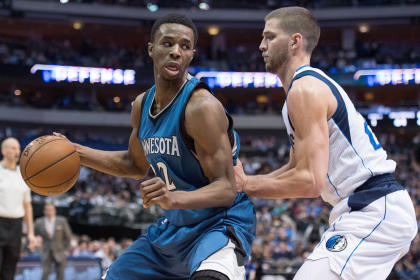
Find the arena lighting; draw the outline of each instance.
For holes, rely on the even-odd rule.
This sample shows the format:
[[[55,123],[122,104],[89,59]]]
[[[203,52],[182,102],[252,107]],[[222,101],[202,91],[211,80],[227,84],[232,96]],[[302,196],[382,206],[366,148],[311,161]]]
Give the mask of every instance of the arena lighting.
[[[19,96],[23,93],[22,92],[20,89],[16,89],[15,88],[14,95]]]
[[[156,4],[149,2],[148,4],[147,2],[147,6],[146,4],[148,10],[151,12],[156,12],[159,8],[160,7]]]
[[[360,77],[365,76],[367,86],[382,85],[386,85],[409,84],[420,84],[420,68],[407,68],[405,69],[378,69],[360,70],[355,72],[354,77],[355,80],[358,80]]]
[[[420,125],[420,111],[418,111],[416,115],[417,115],[417,122],[416,122],[419,127]]]
[[[61,4],[65,4],[69,2],[69,0],[60,0],[60,1]]]
[[[245,88],[249,87],[260,88],[267,88],[282,87],[281,83],[277,76],[271,73],[261,72],[235,72],[213,71],[204,71],[196,73],[196,77],[199,79],[203,77],[210,88],[218,87],[222,88],[229,87],[237,88],[240,87]]]
[[[379,113],[369,113],[367,116],[368,119],[370,120],[371,126],[376,127],[377,125],[378,120],[383,120],[383,114]]]
[[[219,34],[220,30],[218,26],[211,26],[209,27],[208,28],[208,34],[212,36],[214,36],[218,34]]]
[[[358,28],[359,32],[362,33],[366,33],[370,31],[370,26],[367,24],[363,23],[359,25]]]
[[[393,123],[395,127],[406,127],[408,119],[415,119],[415,112],[413,111],[402,111],[398,112],[392,112],[387,116],[394,121],[393,122]]]
[[[97,83],[104,84],[121,84],[128,85],[135,84],[135,70],[127,69],[96,68],[92,67],[67,66],[59,65],[52,65],[36,64],[30,68],[30,73],[34,74],[38,71],[42,71],[42,74],[44,82],[55,81],[59,82],[63,81],[85,83],[85,82],[93,84]]]
[[[420,111],[413,109],[403,109],[405,110],[397,109],[389,109],[389,112],[383,111],[374,111],[367,114],[367,120],[368,118],[372,127],[376,127],[379,121],[383,121],[385,116],[393,122],[393,127],[406,127],[408,123],[408,120],[416,120],[416,124],[420,127]]]
[[[73,28],[76,30],[80,30],[83,26],[83,23],[80,21],[75,21],[73,24]]]
[[[199,5],[197,6],[202,10],[206,10],[206,11],[210,9],[210,7],[209,3],[208,3],[205,1],[200,1]]]

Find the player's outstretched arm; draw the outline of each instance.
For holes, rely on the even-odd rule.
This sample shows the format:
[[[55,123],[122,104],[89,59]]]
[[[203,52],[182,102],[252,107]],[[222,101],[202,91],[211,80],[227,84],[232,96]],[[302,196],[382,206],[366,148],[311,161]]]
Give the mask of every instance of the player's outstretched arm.
[[[137,136],[141,113],[141,101],[144,94],[138,96],[134,102],[131,114],[132,130],[129,141],[129,146],[127,151],[106,151],[94,149],[79,144],[73,143],[80,157],[82,165],[95,169],[102,172],[116,176],[129,177],[137,179],[141,179],[146,176],[150,166],[146,159],[141,147]],[[54,132],[54,135],[64,137],[60,134]]]
[[[310,84],[305,76],[294,83],[293,87],[288,96],[287,103],[289,115],[295,129],[294,144],[294,154],[291,159],[292,163],[289,169],[265,175],[248,176],[245,184],[243,187],[244,191],[250,195],[262,198],[282,198],[315,197],[319,196],[323,189],[325,184],[328,167],[329,153],[329,136],[327,120],[331,113],[331,96],[334,98],[328,88],[310,79]]]
[[[244,191],[244,187],[247,183],[248,179],[249,176],[246,175],[241,161],[238,159],[236,164],[234,167],[235,177],[236,189],[239,193]],[[294,167],[296,163],[294,159],[294,153],[292,149],[290,149],[289,154],[290,152],[289,160],[288,162],[278,169],[275,170],[265,175],[267,177],[275,178]]]
[[[220,102],[205,89],[198,89],[194,94],[186,106],[185,115],[185,125],[186,131],[194,140],[196,156],[199,161],[205,176],[209,179],[210,184],[193,191],[168,191],[166,186],[162,180],[157,177],[142,183],[140,187],[144,207],[149,207],[154,204],[158,204],[165,209],[199,209],[217,207],[226,207],[232,204],[236,196],[236,192],[234,188],[234,177],[233,168],[232,151],[227,133],[228,123],[225,112]]]

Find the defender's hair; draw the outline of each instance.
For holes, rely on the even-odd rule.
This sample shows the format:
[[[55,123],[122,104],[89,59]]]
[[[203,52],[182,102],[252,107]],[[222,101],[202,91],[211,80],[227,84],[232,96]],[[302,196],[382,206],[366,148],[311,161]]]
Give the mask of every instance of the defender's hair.
[[[287,33],[291,35],[295,33],[300,33],[302,36],[305,44],[304,49],[307,53],[311,54],[314,49],[317,45],[319,40],[320,34],[320,27],[317,21],[311,12],[307,9],[300,7],[286,7],[284,8],[277,9],[271,12],[265,17],[265,21],[267,21],[274,18],[278,20],[280,28]]]
[[[180,24],[190,28],[193,32],[194,36],[194,45],[195,47],[198,38],[198,34],[196,26],[194,24],[191,19],[186,16],[180,14],[172,13],[164,16],[156,20],[153,25],[151,31],[151,42],[154,42],[156,32],[162,24],[169,24],[173,23],[176,24]]]

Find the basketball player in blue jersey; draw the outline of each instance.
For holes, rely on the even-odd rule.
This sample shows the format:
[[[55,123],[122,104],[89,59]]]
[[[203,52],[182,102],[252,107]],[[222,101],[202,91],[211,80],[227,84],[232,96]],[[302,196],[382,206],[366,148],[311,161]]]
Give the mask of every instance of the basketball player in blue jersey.
[[[241,168],[235,168],[237,187],[243,189],[247,194],[262,198],[308,198],[320,196],[333,207],[330,217],[330,228],[324,233],[320,242],[297,273],[294,279],[305,280],[330,280],[335,279],[358,280],[385,279],[391,271],[393,266],[408,250],[411,242],[417,232],[417,227],[413,204],[406,190],[396,182],[392,175],[396,166],[395,162],[389,159],[364,119],[357,111],[344,90],[321,70],[309,66],[311,54],[319,39],[320,27],[310,11],[299,7],[289,7],[276,10],[266,15],[262,41],[260,47],[267,71],[278,75],[286,92],[286,101],[283,108],[283,117],[291,143],[289,163],[269,174],[257,176],[246,176]]]
[[[148,50],[150,56],[153,60],[155,85],[146,92],[138,96],[134,102],[131,115],[133,127],[128,150],[115,152],[94,150],[74,143],[81,158],[82,164],[109,174],[140,179],[146,177],[150,167],[157,176],[141,183],[140,188],[144,208],[156,204],[165,209],[163,217],[119,256],[106,273],[105,280],[154,280],[183,279],[204,280],[208,279],[225,280],[243,280],[245,276],[244,263],[248,260],[251,249],[251,243],[255,235],[255,214],[253,206],[245,193],[236,193],[233,163],[239,151],[237,134],[232,129],[232,120],[225,112],[221,104],[211,93],[207,85],[188,74],[187,68],[193,58],[195,45],[197,40],[197,30],[192,21],[183,15],[171,14],[158,19],[153,25]]]

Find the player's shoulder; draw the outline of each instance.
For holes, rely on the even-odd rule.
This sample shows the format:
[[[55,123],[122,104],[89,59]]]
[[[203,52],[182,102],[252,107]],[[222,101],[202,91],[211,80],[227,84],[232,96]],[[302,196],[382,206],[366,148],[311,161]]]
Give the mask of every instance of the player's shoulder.
[[[138,107],[136,106],[141,106],[142,103],[144,98],[146,98],[146,95],[147,91],[146,91],[144,92],[143,92],[138,95],[137,96],[133,102],[133,108],[134,106]]]
[[[308,75],[295,80],[287,95],[288,102],[295,100],[295,101],[300,102],[307,100],[311,102],[314,101],[321,100],[327,97],[331,92],[331,90],[327,84],[316,77]]]
[[[212,110],[216,109],[222,106],[220,102],[208,89],[204,88],[197,88],[199,89],[195,89],[191,96],[186,105],[186,113],[188,112],[197,113],[201,111]]]
[[[135,99],[132,104],[131,115],[131,119],[134,126],[138,127],[138,122],[140,121],[140,117],[142,112],[142,104],[144,103],[146,96],[147,91],[138,95]]]

